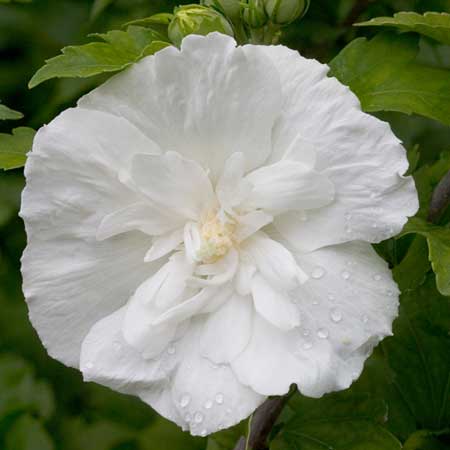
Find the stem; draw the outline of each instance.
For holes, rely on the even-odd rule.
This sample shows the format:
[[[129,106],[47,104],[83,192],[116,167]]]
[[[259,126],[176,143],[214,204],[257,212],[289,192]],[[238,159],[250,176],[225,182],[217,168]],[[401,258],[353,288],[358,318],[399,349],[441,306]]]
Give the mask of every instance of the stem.
[[[270,398],[257,409],[253,415],[251,421],[251,428],[247,437],[248,438],[241,437],[233,450],[267,450],[266,441],[278,417],[289,399],[291,394],[289,393],[285,395],[286,396]]]
[[[446,209],[450,204],[450,170],[442,179],[437,186],[434,191],[432,197],[427,218],[429,222],[437,224],[441,218],[444,213]]]

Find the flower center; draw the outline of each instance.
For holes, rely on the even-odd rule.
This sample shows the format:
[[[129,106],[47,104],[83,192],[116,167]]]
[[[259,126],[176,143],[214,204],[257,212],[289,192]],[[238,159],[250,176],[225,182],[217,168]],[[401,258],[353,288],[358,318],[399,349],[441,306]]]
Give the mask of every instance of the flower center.
[[[234,246],[235,242],[233,236],[236,226],[234,222],[229,221],[227,217],[220,217],[214,212],[209,212],[201,225],[200,231],[201,243],[200,247],[197,253],[197,257],[206,264],[214,263],[226,254]]]

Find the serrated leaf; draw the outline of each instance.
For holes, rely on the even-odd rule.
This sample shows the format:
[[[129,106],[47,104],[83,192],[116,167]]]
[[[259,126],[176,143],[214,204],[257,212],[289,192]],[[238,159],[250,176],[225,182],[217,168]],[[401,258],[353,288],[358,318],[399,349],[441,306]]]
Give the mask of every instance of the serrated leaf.
[[[443,295],[450,296],[450,228],[431,224],[420,218],[415,217],[409,220],[402,232],[402,235],[416,233],[426,238],[428,242],[429,254],[429,258],[432,268],[436,275],[436,281],[438,289]]]
[[[395,111],[409,114],[416,113],[439,121],[450,126],[450,71],[422,65],[415,62],[418,51],[418,36],[386,32],[378,35],[369,41],[364,38],[355,39],[335,57],[330,64],[332,70],[331,74],[337,78],[344,84],[349,86],[358,97],[364,110],[368,112],[385,111]]]
[[[13,129],[12,134],[0,133],[0,168],[7,170],[21,167],[25,164],[26,158],[26,154],[31,150],[33,139],[35,134],[35,130],[25,127],[20,127]]]
[[[450,45],[450,14],[446,13],[428,12],[422,15],[414,12],[400,12],[391,17],[382,17],[374,18],[368,21],[354,24],[357,26],[389,26],[398,28],[401,32],[416,32],[448,45]]]
[[[6,450],[53,450],[54,446],[52,441],[46,430],[38,420],[28,415],[24,415],[19,418],[8,432],[6,436]]]
[[[449,299],[440,295],[435,286],[434,276],[429,274],[425,283],[415,290],[406,292],[401,296],[399,316],[394,323],[393,336],[383,341],[382,346],[387,362],[394,375],[395,386],[400,393],[410,412],[414,417],[418,429],[439,430],[447,427],[450,422],[450,304]]]
[[[124,69],[145,56],[151,55],[170,44],[160,39],[164,39],[160,34],[147,28],[132,26],[126,31],[114,30],[104,34],[97,34],[93,35],[106,42],[94,42],[79,46],[69,46],[62,49],[62,54],[48,60],[44,66],[36,72],[28,84],[32,88],[43,82],[52,78],[71,77],[88,77],[107,72],[116,72]]]
[[[292,407],[295,412],[294,416],[287,422],[270,446],[270,450],[322,450],[326,449],[343,450],[401,450],[401,444],[388,430],[382,427],[381,423],[387,413],[386,405],[381,401],[369,395],[354,394],[350,391],[327,395],[320,399],[312,399],[300,396]]]
[[[173,14],[169,13],[159,13],[148,17],[127,22],[124,26],[138,25],[142,26],[157,25],[169,25],[174,16]]]
[[[13,110],[9,108],[5,105],[0,104],[0,120],[18,120],[24,117],[22,113],[18,111]]]

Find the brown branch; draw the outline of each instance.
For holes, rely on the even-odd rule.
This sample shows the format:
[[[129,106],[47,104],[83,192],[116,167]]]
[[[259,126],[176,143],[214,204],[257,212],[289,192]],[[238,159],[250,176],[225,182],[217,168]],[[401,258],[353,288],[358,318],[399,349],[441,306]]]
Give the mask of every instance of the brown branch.
[[[435,189],[433,193],[429,209],[428,217],[427,218],[429,222],[437,224],[441,218],[444,213],[446,209],[450,204],[450,170],[445,176],[444,176]]]
[[[251,427],[249,439],[249,449],[254,450],[267,450],[267,439],[277,419],[286,403],[290,397],[290,393],[285,395],[286,396],[270,398],[257,409],[254,414],[251,421]],[[233,450],[245,450],[246,439],[242,436]]]

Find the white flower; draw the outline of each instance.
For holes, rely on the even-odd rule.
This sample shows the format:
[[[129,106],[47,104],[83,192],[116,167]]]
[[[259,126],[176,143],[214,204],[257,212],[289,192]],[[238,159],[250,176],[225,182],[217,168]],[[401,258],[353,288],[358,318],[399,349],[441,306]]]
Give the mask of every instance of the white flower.
[[[171,47],[147,58],[100,86],[39,131],[25,169],[27,180],[21,213],[26,225],[29,242],[23,257],[24,290],[32,321],[51,356],[82,371],[84,377],[122,392],[137,395],[166,417],[195,434],[204,435],[234,424],[249,415],[267,396],[287,393],[291,383],[296,383],[303,394],[315,397],[348,387],[359,374],[374,345],[391,333],[391,324],[397,313],[398,290],[385,263],[369,245],[395,235],[419,206],[412,177],[402,177],[408,167],[404,149],[387,124],[361,112],[357,98],[334,78],[327,78],[328,67],[281,46],[237,46],[231,37],[211,33],[208,37],[187,36],[180,50]]]

